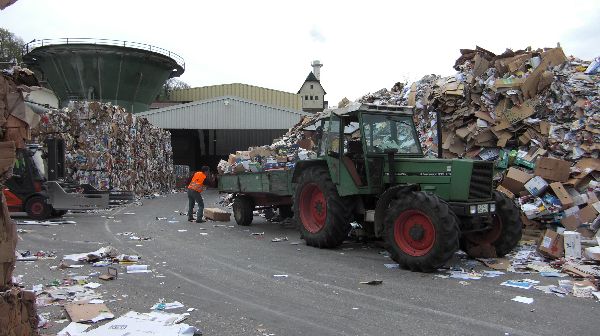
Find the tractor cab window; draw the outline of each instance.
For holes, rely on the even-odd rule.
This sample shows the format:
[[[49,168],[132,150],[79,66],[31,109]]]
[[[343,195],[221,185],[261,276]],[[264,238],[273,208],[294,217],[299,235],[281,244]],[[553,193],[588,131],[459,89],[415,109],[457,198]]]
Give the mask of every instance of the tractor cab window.
[[[368,153],[383,153],[389,149],[396,149],[399,154],[422,154],[420,143],[410,116],[381,115],[369,114],[363,114],[364,134],[366,138],[367,148]]]
[[[340,121],[338,117],[333,116],[328,120],[323,120],[322,125],[323,134],[321,140],[320,155],[333,154],[333,155],[338,154],[339,156],[339,151],[340,141],[339,137]]]

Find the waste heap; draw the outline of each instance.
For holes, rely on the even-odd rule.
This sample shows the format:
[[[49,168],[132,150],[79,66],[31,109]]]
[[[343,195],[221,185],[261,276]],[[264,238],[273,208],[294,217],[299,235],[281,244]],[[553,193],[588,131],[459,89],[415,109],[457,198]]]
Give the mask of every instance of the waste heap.
[[[65,140],[65,163],[67,176],[80,184],[87,183],[101,190],[126,191],[134,191],[138,196],[170,191],[174,185],[171,139],[169,132],[153,126],[144,118],[138,118],[121,107],[109,103],[89,102],[71,102],[68,107],[61,110],[53,110],[47,113],[40,126],[34,134],[34,139],[42,144],[49,138],[59,138]]]
[[[561,48],[513,51],[508,49],[499,56],[478,46],[475,50],[463,49],[453,68],[458,71],[454,76],[444,77],[429,75],[410,85],[397,84],[390,90],[385,89],[363,96],[360,101],[383,105],[390,104],[415,106],[415,116],[424,146],[430,156],[437,150],[435,110],[442,114],[442,145],[444,157],[462,157],[496,161],[496,166],[502,173],[497,176],[498,190],[508,195],[521,209],[525,236],[539,240],[539,251],[550,258],[585,258],[600,261],[600,251],[598,245],[600,222],[600,205],[598,201],[600,161],[599,156],[600,142],[600,57],[590,62],[573,57],[566,57]]]
[[[314,114],[316,115],[305,116],[301,118],[300,122],[290,129],[281,138],[275,139],[271,145],[263,146],[251,147],[246,151],[238,151],[234,154],[230,154],[227,161],[221,160],[218,165],[217,168],[219,174],[228,174],[246,172],[255,172],[275,170],[284,170],[294,168],[297,161],[312,158],[316,158],[315,143],[311,137],[309,131],[302,131],[300,130],[316,119],[317,119],[323,114]]]
[[[35,295],[14,286],[12,274],[15,266],[15,250],[17,242],[16,226],[9,215],[4,195],[0,191],[0,327],[0,335],[37,335],[37,329],[38,319],[35,304]],[[15,150],[25,148],[25,141],[28,140],[30,127],[34,127],[39,119],[24,102],[22,92],[29,89],[23,83],[33,76],[28,70],[17,69],[12,71],[0,74],[0,190],[4,189],[4,184],[11,174],[16,155]]]

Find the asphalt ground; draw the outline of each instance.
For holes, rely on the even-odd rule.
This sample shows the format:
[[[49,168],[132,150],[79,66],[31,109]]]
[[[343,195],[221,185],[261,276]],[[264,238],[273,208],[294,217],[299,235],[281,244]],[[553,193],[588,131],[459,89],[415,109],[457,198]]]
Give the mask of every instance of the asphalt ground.
[[[143,205],[135,204],[100,212],[67,214],[68,219],[78,223],[55,226],[17,226],[34,232],[19,234],[18,250],[55,252],[59,258],[18,263],[14,275],[22,275],[25,288],[67,278],[69,273],[84,275],[103,270],[89,265],[78,269],[52,269],[65,254],[89,252],[110,245],[121,253],[141,255],[140,264],[149,265],[153,273],[125,274],[125,266],[119,266],[119,279],[111,281],[92,280],[103,284],[98,289],[110,310],[118,317],[128,311],[147,312],[160,300],[182,302],[186,307],[168,311],[183,314],[187,308],[195,308],[184,323],[198,327],[206,335],[562,335],[598,335],[600,302],[570,296],[562,298],[533,289],[529,290],[500,286],[505,280],[529,278],[540,281],[541,285],[557,284],[557,279],[510,273],[499,277],[464,281],[385,267],[385,263],[393,263],[379,244],[348,241],[337,249],[318,249],[304,245],[293,225],[269,222],[257,215],[250,227],[237,226],[233,219],[229,222],[188,223],[180,212],[186,212],[187,198],[184,192],[151,199],[142,199]],[[55,334],[69,323],[55,322],[68,317],[61,306],[39,307],[39,313],[45,313],[50,322],[49,328],[40,330],[45,334]],[[474,266],[478,270],[486,270],[485,265],[455,257],[448,265]],[[204,193],[206,207],[212,207],[219,197],[215,189]],[[132,241],[122,232],[134,232],[137,236],[152,237],[147,241]],[[532,305],[511,301],[516,295],[534,298]],[[360,284],[360,281],[382,280],[382,284],[373,286]],[[288,237],[287,241],[271,242],[278,237]]]

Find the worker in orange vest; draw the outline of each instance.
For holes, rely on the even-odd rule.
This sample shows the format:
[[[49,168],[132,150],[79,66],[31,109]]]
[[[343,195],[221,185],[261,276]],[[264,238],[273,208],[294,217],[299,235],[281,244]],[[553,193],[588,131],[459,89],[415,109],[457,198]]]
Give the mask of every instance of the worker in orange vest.
[[[201,223],[206,221],[203,218],[203,214],[204,206],[203,199],[201,194],[206,188],[204,182],[210,172],[209,167],[203,166],[200,171],[195,172],[190,183],[187,188],[188,200],[189,200],[188,213],[188,221],[191,222],[193,221],[193,212],[195,203],[198,203],[198,209],[196,219],[196,223]]]

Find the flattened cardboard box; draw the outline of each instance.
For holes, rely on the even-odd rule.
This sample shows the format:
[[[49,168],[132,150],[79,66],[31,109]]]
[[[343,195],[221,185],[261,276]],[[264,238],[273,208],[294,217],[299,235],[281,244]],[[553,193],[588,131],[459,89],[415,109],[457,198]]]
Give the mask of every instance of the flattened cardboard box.
[[[210,219],[217,221],[222,221],[226,222],[230,221],[230,216],[231,214],[225,211],[218,208],[205,208],[204,211],[204,216]]]
[[[597,211],[596,207],[600,207],[598,203],[594,203],[583,208],[578,211],[574,214],[566,217],[561,220],[561,224],[566,228],[573,231],[577,231],[583,223],[591,223],[595,220],[598,215],[598,211]]]
[[[555,259],[560,258],[564,255],[564,241],[563,236],[552,230],[547,229],[538,247],[538,251],[547,256]]]
[[[511,191],[500,185],[495,189],[498,191],[502,193],[511,199],[514,199],[515,197],[515,196]]]
[[[540,157],[537,161],[535,170],[534,174],[548,180],[560,182],[564,182],[568,181],[570,173],[570,162],[558,159],[546,157]]]

